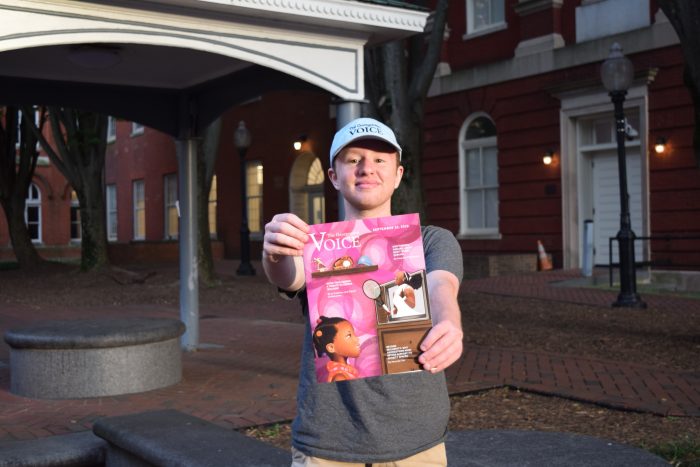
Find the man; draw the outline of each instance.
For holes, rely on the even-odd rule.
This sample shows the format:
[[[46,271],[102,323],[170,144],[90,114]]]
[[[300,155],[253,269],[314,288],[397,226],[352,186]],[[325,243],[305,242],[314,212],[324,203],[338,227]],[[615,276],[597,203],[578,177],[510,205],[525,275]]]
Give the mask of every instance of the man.
[[[308,322],[304,341],[297,401],[297,416],[293,423],[293,467],[304,466],[446,466],[444,440],[450,407],[443,370],[456,361],[462,354],[462,334],[457,295],[462,275],[461,250],[453,235],[444,229],[426,226],[422,231],[426,261],[427,283],[434,326],[422,342],[419,360],[425,371],[359,379],[329,384],[316,383],[311,332]],[[400,165],[401,149],[392,130],[375,119],[361,118],[351,122],[336,133],[331,147],[329,179],[343,197],[346,220],[391,216],[391,196],[401,181],[404,168]],[[304,244],[308,241],[309,226],[295,214],[277,214],[265,227],[263,250],[263,267],[269,280],[289,297],[299,296],[306,315],[308,311],[305,294],[302,256]]]

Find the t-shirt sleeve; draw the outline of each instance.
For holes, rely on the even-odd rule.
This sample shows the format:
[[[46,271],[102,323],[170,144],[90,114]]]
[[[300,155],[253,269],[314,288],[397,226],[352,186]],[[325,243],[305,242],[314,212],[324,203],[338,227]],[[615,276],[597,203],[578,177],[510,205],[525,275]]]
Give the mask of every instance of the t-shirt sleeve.
[[[450,272],[455,275],[461,284],[463,277],[463,263],[462,252],[459,244],[454,235],[449,231],[443,228],[434,226],[426,226],[422,230],[426,269],[428,273],[434,270],[444,270]]]

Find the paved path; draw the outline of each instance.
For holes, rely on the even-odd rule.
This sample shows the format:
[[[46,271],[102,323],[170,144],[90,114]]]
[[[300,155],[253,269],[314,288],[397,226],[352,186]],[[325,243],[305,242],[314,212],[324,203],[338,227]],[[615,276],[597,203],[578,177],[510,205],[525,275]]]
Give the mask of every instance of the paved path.
[[[15,396],[9,392],[8,348],[4,342],[0,346],[0,440],[35,438],[90,429],[94,420],[100,417],[168,408],[174,408],[231,428],[289,420],[294,416],[299,351],[304,328],[298,319],[298,303],[279,300],[258,305],[254,311],[236,304],[201,307],[200,331],[202,350],[183,356],[183,381],[172,387],[133,395],[75,400],[36,400]],[[448,371],[449,391],[456,393],[505,385],[592,402],[607,406],[653,412],[659,414],[700,416],[700,372],[675,372],[612,361],[586,359],[570,356],[470,346],[465,349],[463,359]],[[464,291],[470,291],[608,306],[616,294],[597,290],[556,287],[548,283],[574,277],[573,273],[556,272],[464,282]],[[27,306],[14,306],[0,310],[0,331],[47,318],[46,313]],[[102,316],[179,316],[175,306],[151,306],[105,307],[100,311]],[[700,302],[667,297],[659,298],[646,295],[649,306],[696,307]],[[51,319],[79,318],[94,315],[94,309],[51,309]]]

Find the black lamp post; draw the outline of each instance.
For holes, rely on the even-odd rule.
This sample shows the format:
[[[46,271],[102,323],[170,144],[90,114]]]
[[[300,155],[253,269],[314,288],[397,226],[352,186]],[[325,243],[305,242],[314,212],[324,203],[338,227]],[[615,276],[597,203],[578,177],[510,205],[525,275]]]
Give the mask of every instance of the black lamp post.
[[[634,244],[635,234],[631,228],[629,205],[629,196],[627,186],[626,155],[625,151],[626,121],[623,108],[624,100],[633,78],[633,66],[630,60],[623,55],[622,48],[617,42],[610,47],[610,55],[603,63],[601,69],[601,76],[604,86],[608,91],[614,106],[616,129],[620,198],[620,229],[617,235],[619,250],[620,276],[620,292],[617,299],[611,306],[618,307],[646,308],[646,304],[636,292],[636,277]]]
[[[247,192],[246,168],[245,157],[247,151],[251,144],[251,135],[244,122],[240,121],[238,127],[234,133],[234,143],[239,153],[240,159],[240,169],[241,175],[240,179],[241,189],[241,227],[240,231],[241,251],[241,262],[237,270],[237,275],[251,276],[255,275],[255,270],[250,262],[250,244],[249,239],[250,233],[248,225]]]

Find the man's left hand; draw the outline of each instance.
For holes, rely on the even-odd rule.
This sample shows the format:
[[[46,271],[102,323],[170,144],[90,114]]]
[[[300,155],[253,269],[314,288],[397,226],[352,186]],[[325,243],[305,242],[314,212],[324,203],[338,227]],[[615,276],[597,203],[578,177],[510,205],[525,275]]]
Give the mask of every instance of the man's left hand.
[[[448,320],[444,320],[434,326],[427,335],[420,347],[423,352],[419,357],[419,361],[423,366],[424,369],[433,373],[444,370],[460,358],[463,350],[463,333],[460,327]]]

